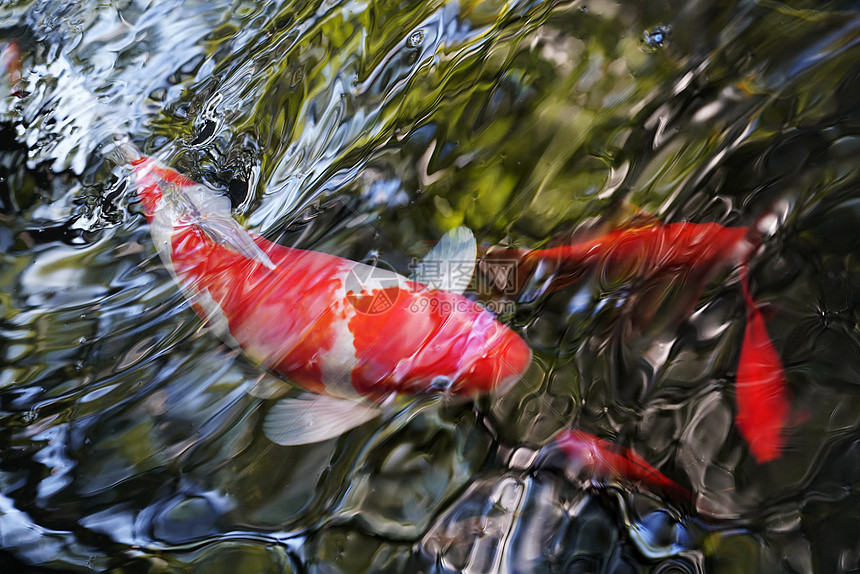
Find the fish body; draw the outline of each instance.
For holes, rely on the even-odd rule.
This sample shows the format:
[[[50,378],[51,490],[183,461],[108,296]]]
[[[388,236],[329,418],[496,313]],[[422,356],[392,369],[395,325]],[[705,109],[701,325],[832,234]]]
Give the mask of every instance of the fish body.
[[[522,339],[482,307],[458,294],[426,287],[393,272],[323,253],[281,246],[245,230],[231,216],[227,199],[147,157],[132,158],[137,188],[159,254],[198,312],[223,340],[242,349],[253,360],[311,392],[331,397],[319,403],[330,410],[316,416],[317,422],[330,417],[342,420],[357,411],[357,425],[378,413],[366,402],[379,402],[392,393],[417,393],[437,391],[470,395],[505,388],[516,382],[531,362],[531,351]],[[301,402],[284,402],[270,413],[267,435],[273,438],[279,426],[296,425],[306,433],[298,438],[278,435],[280,444],[311,442],[329,437],[319,424],[308,425],[316,401],[304,396]]]
[[[689,491],[661,473],[636,452],[580,430],[565,430],[555,437],[555,447],[561,450],[572,464],[579,467],[580,472],[598,480],[618,479],[636,484],[641,484],[655,492],[664,493],[679,501],[690,501],[692,496]]]
[[[749,236],[749,227],[727,227],[714,223],[659,223],[617,230],[592,239],[552,248],[531,251],[525,257],[526,265],[538,261],[556,261],[559,266],[591,266],[609,261],[627,261],[640,262],[644,269],[690,268],[709,271],[722,262],[741,259],[751,251],[750,246],[744,242]]]
[[[780,457],[785,441],[785,430],[792,416],[785,372],[780,358],[770,340],[762,314],[755,304],[749,292],[747,267],[743,265],[740,269],[740,283],[747,310],[744,341],[738,363],[735,394],[737,407],[736,424],[749,445],[751,451],[759,463],[769,461]]]

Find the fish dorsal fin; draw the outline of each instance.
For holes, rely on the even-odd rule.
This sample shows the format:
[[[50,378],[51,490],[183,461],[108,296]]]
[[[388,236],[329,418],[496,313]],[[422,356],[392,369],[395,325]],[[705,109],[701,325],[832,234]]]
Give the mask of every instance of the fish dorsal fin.
[[[296,397],[286,397],[279,400],[266,415],[263,425],[264,434],[274,443],[286,446],[315,443],[337,437],[349,430],[367,422],[378,416],[382,412],[376,405],[366,402],[310,393],[304,393]]]
[[[409,280],[423,284],[433,289],[442,290],[461,295],[469,287],[475,267],[477,255],[477,245],[473,233],[466,226],[460,226],[446,233],[439,241],[412,270]]]
[[[191,217],[195,225],[207,235],[211,240],[271,269],[276,267],[263,250],[257,245],[250,233],[233,218],[229,199],[202,185],[182,186],[170,185],[170,190],[163,195],[182,212]]]

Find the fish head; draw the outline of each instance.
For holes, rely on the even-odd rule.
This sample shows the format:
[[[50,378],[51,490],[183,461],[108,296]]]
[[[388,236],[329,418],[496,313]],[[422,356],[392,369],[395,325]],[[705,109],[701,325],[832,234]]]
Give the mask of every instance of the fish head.
[[[150,221],[161,204],[162,196],[162,192],[166,187],[166,181],[157,174],[154,170],[156,167],[154,161],[149,158],[143,157],[131,161],[136,184],[138,197],[141,201],[146,217]]]
[[[125,142],[119,145],[119,153],[131,166],[138,197],[141,201],[147,220],[151,223],[155,214],[163,204],[163,198],[167,195],[171,195],[171,191],[182,190],[185,195],[191,190],[203,188],[203,186],[169,168],[164,166],[154,159],[143,155],[131,144]]]
[[[398,298],[382,311],[363,312],[364,307],[355,308],[354,316],[348,322],[355,350],[356,363],[351,376],[352,385],[359,394],[368,395],[390,392],[415,394],[434,393],[471,396],[506,390],[518,381],[531,363],[531,350],[518,334],[498,321],[493,314],[473,301],[458,295],[432,289],[414,291],[406,281],[406,289],[400,289]]]
[[[453,392],[460,394],[477,395],[491,392],[504,393],[519,381],[531,363],[531,350],[524,340],[515,332],[504,325],[494,320],[490,333],[476,342],[480,349],[467,364],[462,375],[455,380]]]

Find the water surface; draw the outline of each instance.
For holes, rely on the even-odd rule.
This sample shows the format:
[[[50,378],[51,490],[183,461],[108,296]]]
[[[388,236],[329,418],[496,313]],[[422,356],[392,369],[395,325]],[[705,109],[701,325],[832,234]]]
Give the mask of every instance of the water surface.
[[[21,55],[20,96],[3,97],[0,161],[0,562],[8,571],[29,567],[65,572],[851,572],[859,569],[860,477],[860,339],[854,287],[860,286],[860,114],[860,15],[852,2],[706,2],[60,2],[6,2],[0,10],[0,42],[16,41]],[[297,447],[273,446],[260,429],[270,402],[251,391],[265,374],[203,327],[157,258],[126,168],[110,150],[114,133],[126,133],[142,148],[187,176],[228,193],[241,223],[277,242],[365,261],[377,258],[401,272],[448,228],[467,225],[484,246],[542,247],[564,241],[573,231],[632,204],[664,220],[763,226],[764,244],[751,263],[752,289],[786,369],[794,416],[782,457],[759,465],[734,425],[734,383],[745,313],[736,273],[712,280],[689,316],[666,304],[647,324],[638,319],[635,296],[649,285],[592,274],[562,290],[527,289],[501,317],[534,349],[534,365],[510,393],[464,405],[429,399],[406,402],[394,415],[324,443]],[[598,481],[538,454],[558,431],[575,427],[628,446],[695,495],[684,503],[620,481]]]

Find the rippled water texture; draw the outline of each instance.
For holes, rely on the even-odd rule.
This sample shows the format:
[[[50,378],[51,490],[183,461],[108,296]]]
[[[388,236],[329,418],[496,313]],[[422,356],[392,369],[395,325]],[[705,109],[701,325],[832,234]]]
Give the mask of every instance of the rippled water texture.
[[[707,1],[535,2],[522,1],[62,2],[2,2],[0,40],[7,58],[0,120],[0,570],[154,572],[856,572],[860,567],[860,340],[855,286],[860,288],[860,14],[852,2]],[[128,169],[112,150],[113,134],[126,133],[142,150],[196,181],[229,194],[238,221],[273,241],[362,261],[378,260],[402,273],[446,231],[464,224],[483,247],[549,248],[606,221],[624,222],[634,206],[663,220],[759,227],[763,244],[750,261],[750,290],[785,369],[792,411],[780,457],[759,463],[735,423],[738,360],[747,315],[736,271],[725,269],[689,298],[685,286],[644,280],[651,262],[581,274],[560,289],[537,273],[499,316],[530,345],[534,362],[514,390],[468,403],[429,398],[400,401],[387,415],[331,441],[294,447],[276,446],[262,432],[262,420],[284,385],[220,340],[201,323],[156,255]],[[632,450],[691,495],[687,499],[562,456],[551,441],[563,429],[579,429]]]

